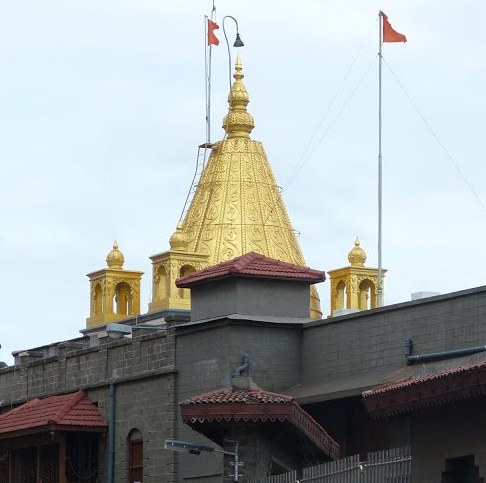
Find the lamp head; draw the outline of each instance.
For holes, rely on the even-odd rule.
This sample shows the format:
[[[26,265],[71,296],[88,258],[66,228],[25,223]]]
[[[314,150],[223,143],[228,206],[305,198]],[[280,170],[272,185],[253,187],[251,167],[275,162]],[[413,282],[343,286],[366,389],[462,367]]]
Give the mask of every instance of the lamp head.
[[[243,41],[242,41],[238,32],[237,31],[236,38],[236,39],[233,45],[235,47],[243,47],[244,45]]]

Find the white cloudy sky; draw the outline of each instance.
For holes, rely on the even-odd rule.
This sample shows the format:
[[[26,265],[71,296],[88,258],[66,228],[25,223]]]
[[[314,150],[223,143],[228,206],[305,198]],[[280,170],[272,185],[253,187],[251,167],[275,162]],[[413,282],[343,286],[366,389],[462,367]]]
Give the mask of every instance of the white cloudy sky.
[[[271,2],[219,0],[217,16],[232,15],[238,19],[245,46],[241,51],[256,127],[252,136],[264,143],[309,266],[327,270],[347,264],[346,255],[358,233],[371,266],[377,264],[377,90],[378,10],[383,8],[395,28],[408,36],[409,43],[384,45],[384,217],[383,264],[389,271],[385,285],[387,304],[408,300],[411,292],[425,290],[448,292],[484,284],[486,194],[484,149],[486,64],[485,5],[479,0],[461,2],[369,0],[308,0]],[[0,360],[10,362],[11,351],[77,336],[89,312],[87,273],[105,266],[105,257],[115,237],[126,257],[125,268],[144,270],[143,312],[150,298],[150,255],[167,249],[191,181],[198,144],[204,141],[204,47],[203,16],[210,11],[211,2],[188,0],[85,0],[81,2],[53,0],[18,0],[0,5],[0,254],[2,307]],[[228,85],[226,51],[223,42],[214,52],[213,140],[220,138]],[[324,309],[328,313],[328,283],[319,288]],[[233,37],[233,24],[226,22],[228,33]]]

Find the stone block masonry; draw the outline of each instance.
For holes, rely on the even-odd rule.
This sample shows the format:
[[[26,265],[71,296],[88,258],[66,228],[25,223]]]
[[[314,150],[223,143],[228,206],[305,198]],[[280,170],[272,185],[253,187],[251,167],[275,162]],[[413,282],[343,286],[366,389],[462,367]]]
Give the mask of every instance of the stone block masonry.
[[[131,338],[116,340],[106,338],[100,339],[100,346],[89,348],[88,340],[66,347],[60,344],[39,349],[35,353],[56,354],[48,357],[22,358],[20,364],[0,370],[0,392],[4,401],[0,410],[4,411],[32,399],[73,392],[83,388],[92,402],[96,403],[102,415],[108,422],[109,406],[109,382],[115,383],[115,481],[122,483],[128,481],[127,464],[128,435],[135,429],[142,433],[144,452],[144,483],[174,482],[174,454],[163,450],[163,440],[174,437],[175,401],[175,365],[174,336],[158,333],[146,335],[135,335]],[[106,451],[106,438],[102,438],[100,444],[100,481],[106,481],[105,455]]]

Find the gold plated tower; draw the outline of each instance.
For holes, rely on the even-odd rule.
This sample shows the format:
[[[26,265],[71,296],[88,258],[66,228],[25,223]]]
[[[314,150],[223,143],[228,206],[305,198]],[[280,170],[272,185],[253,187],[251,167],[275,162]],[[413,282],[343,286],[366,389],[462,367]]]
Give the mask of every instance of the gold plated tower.
[[[249,138],[254,126],[253,116],[247,111],[249,96],[243,81],[242,63],[238,54],[236,62],[233,85],[228,97],[229,110],[223,121],[226,134],[223,140],[213,145],[211,155],[198,183],[196,191],[185,217],[171,238],[171,250],[151,257],[153,264],[153,297],[148,311],[158,310],[162,308],[183,309],[189,308],[188,294],[176,288],[174,284],[175,279],[192,271],[254,251],[276,259],[305,266],[304,259],[262,144]],[[311,317],[321,318],[319,298],[316,289],[311,287]]]
[[[86,320],[86,327],[90,328],[105,324],[122,320],[140,314],[140,283],[143,272],[123,270],[124,259],[124,255],[118,248],[116,240],[113,245],[113,249],[109,252],[106,258],[107,266],[108,267],[88,274],[90,282],[90,316]]]
[[[331,316],[344,313],[347,311],[354,311],[365,310],[378,307],[378,302],[377,298],[378,272],[378,268],[368,268],[364,266],[367,257],[365,252],[361,247],[358,237],[356,237],[355,244],[348,254],[349,266],[343,268],[327,271],[330,278],[331,292],[330,302],[331,304]],[[386,270],[383,270],[381,275],[385,276]]]

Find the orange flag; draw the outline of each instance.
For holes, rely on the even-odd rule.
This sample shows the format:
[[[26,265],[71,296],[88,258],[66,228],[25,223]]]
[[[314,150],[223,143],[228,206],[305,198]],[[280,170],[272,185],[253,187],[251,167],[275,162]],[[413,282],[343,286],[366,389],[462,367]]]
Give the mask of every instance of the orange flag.
[[[388,20],[388,16],[384,12],[380,12],[383,19],[383,42],[407,42],[406,36],[394,30]]]
[[[214,30],[219,29],[219,27],[216,23],[209,19],[208,20],[208,46],[213,45],[219,45],[219,40],[216,36],[214,32]]]

